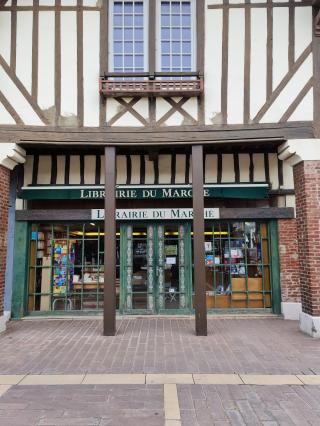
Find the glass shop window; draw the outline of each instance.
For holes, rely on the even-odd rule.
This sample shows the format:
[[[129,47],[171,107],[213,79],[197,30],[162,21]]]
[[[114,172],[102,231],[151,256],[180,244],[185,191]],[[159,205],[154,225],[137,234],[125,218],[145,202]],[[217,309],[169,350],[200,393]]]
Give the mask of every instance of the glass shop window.
[[[205,246],[206,296],[207,308],[231,308],[235,309],[250,308],[271,308],[271,302],[272,298],[270,276],[270,262],[267,223],[247,222],[206,224],[205,233]]]
[[[104,277],[104,229],[103,224],[87,223],[77,224],[33,224],[30,231],[29,252],[28,297],[28,311],[83,310],[96,310],[103,309]],[[117,306],[119,302],[120,276],[120,234],[117,230],[117,263],[116,270]]]

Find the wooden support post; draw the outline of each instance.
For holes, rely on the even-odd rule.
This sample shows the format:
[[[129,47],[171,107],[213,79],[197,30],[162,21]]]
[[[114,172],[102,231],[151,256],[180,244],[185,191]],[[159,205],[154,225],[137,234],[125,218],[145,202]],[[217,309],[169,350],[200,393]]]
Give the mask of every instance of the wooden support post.
[[[115,217],[116,209],[115,188],[116,184],[116,147],[105,147],[105,202],[104,243],[104,327],[104,336],[114,336],[116,332],[116,221]]]
[[[201,336],[207,336],[207,321],[206,298],[205,275],[204,242],[204,204],[203,153],[203,145],[198,145],[196,146],[192,146],[192,174],[193,196],[193,234],[194,256],[194,287],[195,295],[194,299],[195,313],[195,319],[196,335]]]

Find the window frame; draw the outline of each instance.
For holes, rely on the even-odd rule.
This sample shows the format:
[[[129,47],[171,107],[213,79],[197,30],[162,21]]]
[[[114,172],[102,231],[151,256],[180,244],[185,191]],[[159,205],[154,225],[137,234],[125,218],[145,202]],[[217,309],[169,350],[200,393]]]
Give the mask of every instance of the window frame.
[[[144,36],[143,57],[144,57],[143,64],[143,72],[149,72],[149,42],[150,44],[149,35],[149,0],[129,0],[133,3],[139,2],[143,3],[143,32]],[[123,2],[127,0],[109,0],[108,5],[109,5],[108,22],[107,33],[108,31],[108,72],[114,72],[114,54],[115,54],[113,45],[114,41],[113,33],[114,33],[113,17],[114,9],[114,3],[118,1]],[[121,71],[124,73],[128,72],[129,75],[130,71]],[[134,73],[135,71],[131,71]]]
[[[195,72],[197,69],[197,17],[196,15],[197,11],[196,4],[196,0],[188,0],[191,4],[191,68],[190,72]],[[162,43],[161,34],[161,2],[165,0],[162,0],[156,0],[156,20],[155,49],[155,66],[156,72],[162,72],[161,65],[161,41]],[[178,0],[166,0],[170,3]],[[169,55],[172,55],[171,51]],[[175,72],[171,70],[170,72]]]

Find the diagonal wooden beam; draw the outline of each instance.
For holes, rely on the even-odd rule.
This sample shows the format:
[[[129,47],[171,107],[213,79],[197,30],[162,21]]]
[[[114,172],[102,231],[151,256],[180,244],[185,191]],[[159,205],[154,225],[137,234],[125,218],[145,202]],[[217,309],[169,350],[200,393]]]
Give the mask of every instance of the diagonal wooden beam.
[[[136,118],[145,126],[149,125],[148,124],[148,123],[141,114],[140,114],[135,110],[133,109],[133,105],[130,104],[130,101],[129,103],[125,102],[122,98],[117,98],[117,100],[122,106],[126,108],[126,110],[132,114]],[[137,102],[134,103],[136,104],[141,98],[140,96],[138,99],[137,97]]]
[[[173,106],[172,103],[168,102],[169,103],[172,107],[171,109],[158,120],[156,124],[158,125],[162,125],[168,119],[177,111],[177,106],[179,105],[180,108],[186,103],[189,98],[183,98],[177,103],[171,99],[170,99],[174,104]],[[163,98],[165,99],[168,101],[168,99],[167,98]]]
[[[279,122],[286,122],[291,116],[309,91],[313,86],[313,80],[312,76],[309,80],[299,93],[295,99],[286,111],[281,118]]]
[[[21,81],[11,69],[1,54],[0,57],[0,67],[1,65],[8,76],[23,96],[29,104],[33,110],[38,116],[43,123],[48,125],[49,123],[48,119],[45,117],[42,111],[36,102],[29,93]]]
[[[179,105],[179,101],[177,104],[172,98],[165,98],[166,101],[177,111],[187,119],[192,121],[194,123],[192,124],[197,124],[197,120],[192,117],[188,112]],[[191,98],[182,98],[186,100],[184,103],[185,103]]]
[[[19,115],[15,110],[11,104],[6,98],[0,90],[0,102],[15,121],[17,125],[24,125],[24,123],[20,116]]]
[[[122,98],[116,98],[118,102],[122,105],[122,109],[110,119],[107,123],[108,126],[111,126],[117,121],[128,111],[127,106],[133,107],[141,98],[132,98],[128,103],[124,101],[125,105],[124,107],[119,100],[120,99]]]
[[[262,107],[256,115],[253,120],[254,123],[259,123],[260,121],[275,101],[291,79],[312,51],[312,45],[310,44],[302,53],[299,57],[295,62],[292,67],[284,77],[279,84],[272,93],[270,97],[267,101]]]

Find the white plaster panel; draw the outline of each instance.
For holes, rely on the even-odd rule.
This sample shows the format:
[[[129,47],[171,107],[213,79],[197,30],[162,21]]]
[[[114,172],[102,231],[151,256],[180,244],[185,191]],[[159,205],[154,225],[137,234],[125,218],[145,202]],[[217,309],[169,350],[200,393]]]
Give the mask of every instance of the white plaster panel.
[[[229,12],[229,36],[228,67],[228,123],[234,124],[243,123],[243,110],[244,88],[244,45],[245,23],[244,10],[238,9],[231,9]]]
[[[185,179],[186,163],[186,155],[184,154],[177,154],[176,157],[176,167],[175,182],[176,184],[180,184],[185,183]]]
[[[159,183],[167,184],[171,182],[171,159],[172,161],[171,155],[159,155]]]
[[[37,184],[50,184],[51,178],[51,167],[52,169],[51,156],[49,155],[40,155],[39,158],[38,169]]]
[[[42,126],[43,124],[28,102],[17,88],[16,86],[8,76],[4,70],[0,66],[0,83],[1,91],[17,112],[25,124]]]
[[[55,0],[39,0],[39,5],[42,6],[54,6],[55,4]]]
[[[308,121],[308,120],[312,121],[313,119],[313,88],[310,88],[310,89],[288,120],[289,121],[304,121],[304,120]]]
[[[55,49],[55,16],[54,12],[45,12],[39,11],[39,33],[38,56],[38,103],[41,109],[47,109],[51,107],[55,104],[54,92],[55,74],[54,76],[55,66],[55,59],[54,55]]]
[[[145,155],[145,184],[154,184],[155,179],[154,168],[154,162],[150,160],[148,155]]]
[[[96,11],[85,12],[83,14],[83,76],[84,98],[84,126],[99,126],[99,114],[100,96],[97,87],[97,83],[99,78],[100,58],[99,60],[100,50],[100,45],[99,41],[100,37],[100,13]]]
[[[130,126],[135,127],[139,127],[143,126],[142,122],[141,122],[134,116],[129,112],[126,112],[123,116],[118,119],[113,125],[114,126],[125,127]]]
[[[266,47],[267,43],[267,11],[262,8],[251,10],[251,54],[250,87],[250,117],[253,119],[266,100],[266,73],[267,51]]]
[[[293,166],[292,168],[288,162],[284,161],[283,162],[283,183],[282,188],[285,189],[294,189]]]
[[[0,11],[0,41],[1,39],[0,48],[0,53],[4,58],[9,65],[10,63],[10,59],[11,37],[11,12],[6,11],[2,11],[1,13]]]
[[[222,157],[222,182],[235,182],[235,177],[234,162],[234,158],[232,154],[223,154]]]
[[[269,173],[270,177],[271,189],[279,189],[279,185],[278,166],[278,157],[276,153],[270,153],[268,154],[269,164]]]
[[[206,6],[211,5],[217,5],[221,4],[222,6],[223,0],[207,0],[206,2]]]
[[[219,116],[221,113],[221,85],[222,63],[222,10],[206,10],[206,22],[205,29],[206,27],[205,50],[205,77],[204,81],[205,87],[204,86],[205,96],[205,124],[212,124],[219,120]]]
[[[277,86],[288,71],[288,60],[289,26],[289,13],[287,7],[283,7],[279,8],[274,8],[273,11],[273,89]]]
[[[100,178],[100,184],[104,184],[105,182],[105,166],[104,168],[105,160],[105,156],[101,156],[101,161]]]
[[[312,20],[312,7],[310,6],[308,7],[299,7],[295,8],[295,59],[297,59],[305,49],[312,41],[312,27],[313,29]]]
[[[96,156],[94,155],[85,155],[84,160],[84,183],[87,184],[95,184],[95,180],[96,160]]]
[[[240,182],[249,182],[250,180],[250,158],[249,154],[239,154],[239,160],[240,178]]]
[[[2,104],[0,101],[0,124],[16,124],[15,120],[13,118]]]
[[[27,155],[26,157],[26,161],[24,164],[24,177],[23,186],[27,186],[31,184],[32,182],[33,168],[34,156],[32,155]]]
[[[58,156],[57,157],[57,178],[56,183],[59,184],[64,184],[65,182],[65,157],[64,155],[60,155]]]
[[[160,97],[156,99],[156,118],[157,122],[161,118],[172,108],[170,104],[166,101]]]
[[[33,15],[32,11],[26,11],[22,12],[17,12],[17,31],[16,54],[16,75],[21,81],[29,92],[31,94],[32,68],[32,37]]]
[[[117,184],[126,184],[127,174],[126,156],[124,155],[118,155],[116,158],[117,179]]]
[[[140,184],[140,156],[138,155],[131,155],[131,184]]]
[[[207,154],[205,160],[205,182],[208,183],[216,183],[217,181],[217,155],[215,154]]]
[[[78,155],[71,155],[70,158],[70,166],[69,183],[72,184],[80,184],[80,156]]]
[[[261,122],[265,122],[270,123],[275,122],[279,122],[282,116],[294,100],[304,86],[307,82],[312,76],[313,72],[312,58],[310,54],[306,60],[295,74],[291,79],[284,89],[271,106],[262,119]]]
[[[183,124],[184,118],[179,112],[176,112],[170,116],[165,122],[165,125],[170,126],[178,126]]]
[[[77,4],[77,0],[61,0],[61,5],[64,6],[76,6]]]
[[[83,5],[89,7],[96,7],[98,2],[97,0],[83,0]]]
[[[109,122],[122,108],[120,104],[114,99],[110,98],[109,97],[106,101],[106,121]]]
[[[287,195],[285,196],[286,202],[286,207],[291,207],[295,209],[296,205],[295,199],[295,195]]]
[[[149,112],[149,106],[148,99],[149,98],[145,97],[141,99],[133,106],[134,110],[138,112],[144,119],[148,120]]]
[[[183,105],[183,109],[192,117],[196,120],[198,119],[198,101],[196,97],[192,97]]]
[[[76,12],[66,11],[68,12],[61,12],[61,115],[67,117],[73,116],[77,115],[77,35],[76,16]]]
[[[284,196],[277,196],[277,206],[278,208],[282,208],[286,207],[286,197]]]
[[[256,154],[253,154],[254,175],[254,182],[263,182],[266,180],[265,173],[264,158],[264,154],[260,153]]]
[[[17,0],[17,6],[33,6],[33,0]]]

